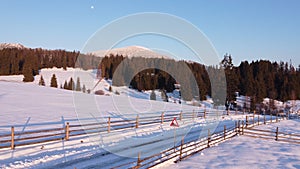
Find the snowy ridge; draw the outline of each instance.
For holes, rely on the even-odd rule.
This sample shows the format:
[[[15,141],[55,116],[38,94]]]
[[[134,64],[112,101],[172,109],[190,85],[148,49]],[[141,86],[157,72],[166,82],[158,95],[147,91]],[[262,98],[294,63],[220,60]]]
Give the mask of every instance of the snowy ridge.
[[[116,56],[117,55],[122,55],[122,56],[130,58],[135,57],[155,58],[159,58],[170,59],[170,57],[166,56],[164,56],[149,49],[141,46],[127,46],[129,47],[117,48],[116,48],[108,50],[101,50],[90,53],[100,57],[108,56],[111,54]]]
[[[18,43],[1,43],[0,46],[0,50],[4,49],[5,48],[14,48],[23,49],[26,47]]]

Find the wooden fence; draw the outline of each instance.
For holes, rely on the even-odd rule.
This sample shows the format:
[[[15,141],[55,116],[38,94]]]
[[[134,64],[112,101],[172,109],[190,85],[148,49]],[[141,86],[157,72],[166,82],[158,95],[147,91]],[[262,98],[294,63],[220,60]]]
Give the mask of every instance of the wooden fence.
[[[253,128],[255,126],[279,122],[285,118],[284,116],[279,116],[278,114],[274,117],[275,116],[256,115],[254,112],[252,115],[246,116],[246,120],[240,120],[235,122],[235,126],[227,128],[225,124],[224,129],[225,130],[214,133],[210,133],[210,130],[207,131],[207,137],[201,139],[191,140],[189,142],[185,142],[183,137],[181,143],[174,148],[170,148],[166,150],[148,157],[140,158],[142,153],[138,153],[138,157],[136,161],[129,162],[112,168],[120,168],[134,168],[132,169],[141,168],[150,168],[158,165],[170,160],[172,160],[176,163],[185,159],[211,146],[219,143],[224,141],[237,135],[246,135],[252,137],[259,138],[274,139],[277,141],[283,141],[291,143],[300,143],[300,135],[296,134],[290,134],[279,132],[278,127],[275,132],[273,131],[261,130]]]
[[[250,128],[245,128],[243,134],[250,137],[257,138],[272,140],[280,141],[285,142],[297,144],[300,144],[300,134],[294,134],[290,133],[282,132],[278,129],[280,128],[278,127],[273,130],[265,130]]]
[[[175,164],[176,163],[189,157],[211,146],[231,138],[235,136],[240,132],[242,132],[237,129],[240,127],[235,126],[227,128],[225,125],[223,131],[216,132],[211,134],[209,129],[207,132],[207,137],[201,139],[191,140],[185,143],[184,136],[181,140],[181,144],[163,151],[161,152],[148,157],[143,158],[139,158],[141,157],[141,153],[138,153],[138,157],[136,161],[129,162],[118,166],[113,167],[114,169],[121,168],[150,168],[158,165],[170,160],[174,159]]]
[[[172,121],[175,116],[179,120],[187,119],[191,120],[195,120],[197,118],[208,118],[206,117],[213,113],[221,116],[226,115],[226,111],[212,111],[208,112],[204,111],[193,111],[188,112],[165,112],[155,114],[157,115],[149,116],[138,115],[134,118],[130,119],[115,119],[111,117],[107,117],[103,120],[102,118],[101,122],[95,122],[84,124],[74,123],[76,124],[71,124],[68,122],[62,124],[63,127],[45,128],[45,126],[42,127],[46,129],[36,129],[25,131],[16,131],[16,127],[12,126],[10,133],[0,134],[0,148],[6,148],[10,147],[12,150],[16,147],[35,144],[48,142],[60,140],[69,140],[71,137],[95,133],[104,132],[109,132],[133,128],[138,128],[142,126],[153,124],[161,124]],[[95,121],[95,119],[81,119],[85,120]],[[55,122],[56,125],[62,123]],[[36,124],[40,126],[43,124]],[[48,124],[46,123],[45,125],[50,125]],[[21,127],[20,125],[17,127]]]
[[[138,115],[134,118],[128,119],[115,119],[111,117],[106,117],[106,120],[102,120],[102,122],[98,122],[83,124],[70,124],[70,122],[66,122],[63,127],[59,127],[50,129],[33,130],[21,132],[20,131],[16,132],[15,127],[11,127],[11,132],[6,134],[0,135],[0,148],[9,148],[13,149],[16,147],[59,140],[68,140],[73,137],[83,135],[89,133],[110,132],[118,130],[137,128],[141,126],[152,124],[160,124],[172,121],[175,116],[179,120],[189,119],[194,120],[197,118],[207,118],[212,115],[216,115],[225,116],[228,114],[242,114],[234,111],[233,112],[219,111],[215,112],[197,111],[192,111],[188,112],[178,112],[166,113],[162,112],[152,116],[148,116]],[[274,116],[258,115],[254,112],[253,114],[248,114],[245,120],[240,121],[236,121],[234,126],[224,126],[223,131],[213,132],[207,131],[207,137],[199,139],[186,141],[182,137],[181,144],[145,158],[141,158],[141,154],[139,152],[137,160],[114,167],[115,168],[147,168],[156,166],[166,161],[171,160],[178,162],[187,158],[198,152],[211,146],[233,137],[239,134],[243,134],[252,137],[264,137],[267,139],[275,139],[279,141],[298,143],[300,142],[300,135],[294,134],[289,134],[281,132],[278,129],[275,131],[258,130],[253,128],[255,126],[269,123],[278,122],[285,117],[278,115]]]

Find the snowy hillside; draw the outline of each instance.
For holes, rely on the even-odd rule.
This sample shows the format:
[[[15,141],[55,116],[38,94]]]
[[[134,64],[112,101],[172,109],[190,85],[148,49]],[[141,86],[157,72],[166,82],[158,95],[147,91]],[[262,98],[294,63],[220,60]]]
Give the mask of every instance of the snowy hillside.
[[[0,93],[1,107],[0,122],[1,126],[16,124],[24,124],[29,118],[29,123],[52,121],[61,121],[62,118],[69,119],[77,119],[77,115],[75,111],[74,96],[89,97],[96,101],[100,110],[95,109],[95,114],[102,112],[102,115],[113,113],[124,113],[122,108],[115,105],[115,104],[124,102],[125,103],[134,103],[131,105],[127,105],[128,109],[128,113],[149,113],[167,111],[196,110],[199,108],[190,106],[157,101],[152,101],[148,99],[139,99],[148,97],[148,93],[134,93],[134,91],[130,91],[133,97],[128,97],[127,95],[109,96],[103,96],[87,94],[80,92],[76,92],[55,88],[40,86],[33,83],[26,83],[6,82],[0,81]],[[122,91],[120,86],[120,91],[124,93],[126,89]]]
[[[73,125],[79,124],[77,119],[86,115],[90,117],[98,116],[105,117],[110,117],[117,120],[128,120],[127,117],[136,117],[137,114],[143,117],[148,114],[160,116],[163,111],[167,115],[173,112],[190,112],[193,110],[199,110],[199,107],[194,107],[185,105],[140,99],[145,93],[132,93],[133,97],[129,97],[125,94],[118,95],[102,96],[87,94],[80,92],[76,92],[55,88],[39,86],[34,83],[9,82],[1,80],[0,83],[0,99],[1,103],[0,126],[0,134],[10,133],[10,126],[15,126],[17,132],[23,132],[37,130],[43,127],[47,129],[55,127],[63,127],[67,121]],[[57,141],[32,145],[30,146],[16,147],[15,151],[8,148],[2,149],[0,155],[0,167],[5,168],[78,168],[101,166],[107,168],[122,164],[133,159],[123,157],[124,154],[134,157],[138,151],[142,151],[144,156],[150,155],[153,146],[163,148],[174,145],[174,137],[173,128],[168,123],[143,126],[139,128],[126,129],[126,133],[122,130],[109,133],[105,132],[101,134],[101,143],[109,146],[104,149],[93,143],[95,138],[86,136],[73,137],[68,141]],[[210,123],[217,119],[211,119],[207,120],[200,118],[194,121],[188,120],[179,122],[180,126],[177,130],[177,135],[181,134],[188,129],[193,129],[186,135],[186,141],[203,136],[201,132],[211,125]],[[224,123],[228,126],[234,125],[234,120],[246,119],[244,115],[220,117],[220,125],[222,131]],[[236,138],[233,141],[232,146],[239,145],[234,149],[237,154],[241,148],[244,153],[249,151],[244,146],[245,140],[235,142]],[[192,164],[183,162],[178,164],[180,166],[164,166],[171,167],[177,167],[181,168],[192,167],[199,166],[198,159]],[[221,147],[227,152],[226,157],[230,156],[233,161],[237,155],[231,153],[231,147]],[[219,167],[224,164],[227,168],[232,166],[222,160],[212,166]],[[78,104],[84,105],[84,111],[89,113],[82,115],[78,109]],[[210,160],[220,156],[215,156],[219,149],[211,154],[204,152],[204,155],[208,154]],[[270,162],[278,157],[283,158],[286,149],[282,149],[281,156],[272,156]],[[121,87],[117,90],[121,90],[134,92],[127,88]],[[260,147],[251,142],[249,147],[254,147],[258,148]],[[93,107],[89,101],[95,102],[98,107]],[[139,146],[138,148],[128,150],[128,144],[130,147]],[[107,150],[114,152],[117,150],[116,154],[107,152]],[[299,148],[294,146],[287,150]],[[97,140],[99,144],[99,136],[96,134]],[[126,151],[119,151],[119,149],[126,149]],[[211,165],[207,161],[206,166]],[[280,152],[280,149],[273,149]],[[295,163],[288,163],[295,166]],[[298,122],[292,126],[297,126]],[[281,127],[285,127],[284,122]],[[177,142],[181,139],[177,137]],[[224,146],[230,144],[226,142]],[[298,156],[294,157],[297,161]],[[57,77],[63,77],[63,74]],[[201,159],[204,156],[200,154]]]
[[[95,116],[110,116],[115,119],[120,119],[126,117],[126,113],[133,114],[156,114],[160,116],[161,112],[174,112],[198,110],[197,107],[188,106],[170,103],[146,100],[135,97],[129,97],[125,95],[115,96],[100,96],[47,87],[37,85],[33,83],[10,82],[0,81],[0,97],[1,103],[0,126],[0,134],[4,134],[10,132],[10,127],[15,126],[16,132],[23,132],[47,128],[63,127],[67,121],[74,125],[79,123],[77,119],[81,117],[75,110],[78,102],[74,102],[74,97],[79,96],[85,99],[93,100],[98,106],[98,108],[92,107],[86,107],[84,111],[90,112]],[[2,149],[0,155],[0,167],[9,168],[26,168],[30,167],[37,168],[52,167],[56,165],[65,165],[61,168],[67,168],[72,165],[64,164],[64,162],[73,160],[77,161],[82,158],[86,157],[105,152],[103,149],[99,151],[99,147],[92,144],[87,136],[76,138],[73,137],[71,141],[65,142],[60,141],[40,144],[27,147],[16,147],[16,150]],[[130,130],[127,132],[114,132],[104,139],[109,142],[116,142],[121,139],[125,139],[128,136],[132,135],[139,138],[148,132],[154,132],[169,131],[169,135],[174,135],[168,123],[164,125],[151,125],[147,128],[140,128],[137,130]],[[114,159],[116,155],[111,155],[102,159],[105,161]],[[76,166],[84,166],[88,164],[84,163]],[[109,165],[115,165],[113,162]]]
[[[103,57],[107,55],[108,56],[111,54],[116,56],[117,55],[121,55],[125,57],[125,56],[130,58],[133,57],[137,57],[154,58],[161,58],[170,59],[170,57],[166,56],[164,56],[149,49],[144,47],[138,46],[128,46],[130,47],[116,48],[109,50],[102,50],[93,52],[91,53],[97,56],[102,57]]]
[[[65,81],[69,81],[71,76],[76,84],[78,76],[80,80],[81,86],[85,85],[86,89],[93,89],[92,93],[98,90],[104,91],[104,95],[116,95],[116,92],[123,96],[127,96],[135,98],[144,99],[149,100],[151,91],[147,91],[139,92],[136,90],[131,89],[125,86],[121,87],[112,86],[112,92],[109,92],[109,86],[111,86],[112,82],[111,80],[102,80],[98,84],[99,79],[96,76],[97,70],[84,70],[77,68],[76,69],[72,68],[67,68],[67,70],[63,70],[63,68],[54,68],[50,69],[41,69],[39,75],[34,76],[34,82],[28,84],[34,84],[38,85],[41,76],[43,76],[44,81],[46,86],[49,88],[52,76],[54,73],[57,79],[58,87],[63,86]],[[15,82],[22,83],[24,75],[13,75],[9,76],[0,76],[0,81]],[[170,102],[174,102],[178,103],[178,91],[174,91],[174,93],[170,93],[168,94]],[[155,92],[157,101],[164,101],[161,97],[161,92],[157,90]]]

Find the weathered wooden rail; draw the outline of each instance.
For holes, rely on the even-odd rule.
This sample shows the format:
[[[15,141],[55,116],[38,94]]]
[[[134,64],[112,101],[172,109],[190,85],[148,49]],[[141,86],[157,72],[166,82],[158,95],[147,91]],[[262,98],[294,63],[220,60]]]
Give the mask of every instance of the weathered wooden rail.
[[[63,124],[59,122],[54,122],[53,124],[59,124],[64,127],[45,128],[45,126],[52,124],[53,123],[46,123],[43,127],[43,123],[32,124],[29,126],[37,128],[41,125],[43,129],[36,129],[25,131],[17,131],[15,126],[11,126],[10,133],[0,134],[0,148],[9,148],[14,149],[21,146],[36,144],[60,140],[66,140],[66,141],[75,136],[85,135],[88,133],[90,134],[102,132],[110,132],[114,131],[127,129],[138,128],[142,126],[154,124],[161,124],[171,122],[175,116],[179,120],[194,120],[197,118],[206,118],[212,113],[216,113],[221,116],[226,115],[225,111],[210,111],[208,112],[204,110],[198,111],[193,110],[188,112],[167,112],[157,113],[152,116],[148,116],[138,115],[134,118],[130,119],[115,119],[112,117],[107,117],[103,119],[99,122],[94,122],[83,124],[77,124],[72,120],[75,124],[70,124],[67,119]],[[81,119],[83,120],[87,120],[98,121],[93,119]],[[17,125],[17,127],[26,127],[21,125]]]
[[[223,131],[212,133],[208,130],[207,136],[201,139],[191,140],[187,142],[184,141],[184,138],[182,138],[181,143],[174,148],[170,148],[166,150],[148,157],[140,159],[141,153],[138,153],[138,157],[136,161],[129,162],[112,168],[150,168],[171,160],[172,160],[176,163],[181,161],[203,150],[226,140],[234,137],[238,135],[243,135],[250,136],[248,135],[250,132],[262,136],[268,136],[267,140],[268,139],[274,139],[277,141],[283,141],[287,142],[300,144],[300,134],[290,134],[279,132],[278,127],[275,131],[271,131],[256,129],[252,127],[257,126],[264,124],[268,124],[278,122],[284,119],[284,116],[279,116],[278,113],[275,117],[273,116],[268,116],[268,120],[265,115],[256,115],[254,112],[252,115],[246,116],[246,119],[242,121],[236,121],[235,125],[228,128],[225,124]],[[260,137],[252,136],[256,138],[262,138]],[[289,139],[294,140],[294,141],[287,140]],[[270,134],[264,134],[268,132]]]

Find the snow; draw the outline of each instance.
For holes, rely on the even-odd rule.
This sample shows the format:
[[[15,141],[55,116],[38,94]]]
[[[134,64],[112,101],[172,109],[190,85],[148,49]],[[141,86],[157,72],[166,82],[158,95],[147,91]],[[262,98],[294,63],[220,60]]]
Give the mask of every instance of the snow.
[[[131,113],[137,112],[144,113],[152,113],[166,111],[177,111],[198,109],[197,107],[157,101],[148,100],[149,98],[147,93],[141,93],[138,95],[132,90],[129,96],[134,95],[136,97],[128,97],[127,95],[113,96],[101,96],[76,92],[55,88],[40,86],[33,83],[26,83],[6,82],[0,81],[0,93],[1,107],[0,122],[1,126],[15,124],[24,124],[30,117],[30,123],[53,121],[61,121],[63,116],[64,119],[76,119],[78,115],[74,112],[77,105],[74,105],[74,97],[83,97],[94,100],[101,108],[100,112],[106,115],[122,113],[130,113],[121,111],[131,111]],[[119,87],[121,93],[125,91],[124,87]],[[118,103],[123,104],[127,103],[131,105],[114,105]],[[16,115],[19,117],[16,119]]]
[[[18,43],[1,43],[0,46],[0,50],[6,48],[16,48],[21,49],[26,48],[24,46]]]
[[[119,87],[121,95],[101,96],[76,92],[44,86],[37,86],[36,82],[30,83],[24,83],[16,80],[9,83],[6,78],[1,77],[0,86],[0,100],[1,104],[0,125],[0,134],[5,134],[10,133],[10,127],[15,125],[15,132],[21,132],[59,127],[64,127],[65,123],[78,124],[77,118],[100,116],[101,118],[92,120],[107,120],[106,117],[110,116],[114,120],[130,118],[135,118],[138,113],[141,117],[152,116],[156,115],[160,118],[161,112],[165,112],[165,114],[183,111],[184,112],[191,112],[200,108],[186,105],[170,103],[145,99],[149,92],[140,93],[125,87]],[[166,147],[161,145],[173,145],[173,129],[167,122],[160,125],[155,124],[153,125],[142,126],[137,129],[126,129],[126,133],[122,130],[109,133],[101,133],[102,142],[99,141],[99,135],[88,135],[75,137],[71,137],[71,141],[56,141],[25,146],[18,147],[14,150],[10,150],[9,148],[1,149],[0,156],[0,167],[5,168],[41,168],[57,166],[64,168],[85,166],[89,164],[99,163],[99,159],[90,159],[90,157],[99,156],[99,154],[105,154],[108,150],[115,153],[101,158],[101,164],[109,162],[111,163],[106,165],[114,166],[123,163],[128,159],[123,156],[135,157],[138,150],[145,150],[144,156],[150,155],[152,149],[158,151]],[[178,122],[182,129],[178,129],[177,134],[183,135],[189,131],[192,126],[200,128],[206,124],[202,119],[194,121],[186,120]],[[88,104],[83,110],[93,112],[89,114],[80,114],[80,106],[77,101],[78,97],[84,100],[92,100],[98,107],[92,107]],[[146,146],[141,146],[135,151],[118,151],[132,145],[143,145],[144,143]],[[53,72],[42,71],[46,81]],[[157,141],[157,144],[148,146],[148,142]],[[92,121],[88,121],[80,120],[81,125]],[[66,77],[69,75],[62,75],[58,74],[58,78]],[[191,135],[191,138],[199,137],[198,131],[196,135]],[[127,91],[132,93],[129,95],[121,93]],[[228,117],[226,123],[233,121]],[[111,162],[112,160],[120,161],[115,163]],[[73,166],[68,163],[75,163]],[[215,119],[209,119],[213,122]],[[106,84],[110,82],[102,82]],[[155,149],[152,147],[159,147]]]
[[[158,102],[149,100],[150,91],[141,92],[125,87],[113,87],[113,93],[107,91],[112,81],[103,79],[95,89],[104,91],[107,95],[95,95],[49,87],[51,76],[55,73],[59,84],[72,77],[76,83],[76,78],[80,76],[81,84],[85,84],[87,89],[92,88],[97,82],[95,70],[85,70],[69,68],[66,70],[56,68],[52,69],[42,69],[39,76],[35,76],[35,81],[31,83],[22,83],[23,75],[13,76],[0,76],[0,135],[10,133],[11,126],[15,126],[16,132],[20,132],[59,127],[64,127],[65,123],[76,124],[84,124],[92,122],[105,122],[109,116],[114,120],[134,119],[137,117],[160,116],[163,111],[165,115],[182,111],[186,113],[205,109],[184,104],[177,104],[161,101],[160,92],[155,91]],[[153,124],[122,130],[70,137],[69,141],[62,140],[17,147],[13,151],[8,148],[0,149],[0,168],[83,168],[87,167],[96,168],[106,168],[116,166],[130,161],[137,156],[137,152],[142,152],[142,157],[146,157],[155,152],[159,152],[173,145],[174,128],[170,126],[168,121],[162,124]],[[208,149],[177,164],[166,163],[161,166],[167,168],[267,168],[300,168],[299,145],[250,138],[245,136],[239,136]],[[186,141],[204,137],[208,128],[218,131],[223,129],[224,124],[229,127],[234,125],[234,121],[245,119],[245,115],[237,115],[223,116],[223,109],[207,115],[207,119],[197,118],[193,120],[189,119],[178,120],[180,127],[176,129],[175,142],[179,143],[181,136],[185,136]],[[290,133],[299,133],[299,120],[295,119],[269,125],[263,125],[259,128],[272,129],[279,127],[283,131]],[[37,86],[41,74],[43,76],[47,86]],[[299,101],[295,101],[295,108],[299,107]],[[205,111],[210,112],[214,110],[207,107]],[[113,94],[117,90],[121,95]],[[203,103],[210,105],[209,101]]]
[[[84,70],[77,68],[67,68],[67,70],[63,70],[63,68],[54,68],[56,67],[49,69],[41,69],[39,73],[39,75],[34,76],[34,82],[27,84],[38,84],[41,76],[43,76],[44,81],[46,86],[50,86],[51,78],[55,73],[56,79],[57,79],[58,87],[63,86],[65,81],[69,82],[70,78],[72,77],[75,83],[76,83],[77,78],[79,77],[81,85],[81,86],[85,85],[87,90],[88,89],[93,89],[99,80],[99,79],[96,78],[97,70]],[[112,83],[111,80],[101,80],[101,82],[95,87],[94,91],[99,90],[103,90],[105,94],[110,95],[116,95],[115,92],[117,91],[122,95],[128,96],[136,98],[149,100],[151,91],[138,92],[138,91],[127,88],[129,87],[124,86],[120,87],[112,86],[112,88],[113,92],[109,92],[109,87]],[[22,83],[24,75],[12,75],[8,76],[0,76],[0,83],[1,81],[10,82],[17,82]],[[156,97],[158,101],[162,101],[161,97],[161,93],[157,90],[154,92],[156,93]],[[173,101],[172,99],[169,101]]]
[[[153,58],[159,58],[170,59],[170,57],[162,55],[151,50],[147,48],[140,46],[127,46],[129,47],[116,48],[108,50],[103,50],[92,52],[92,54],[93,54],[100,57],[108,56],[111,54],[115,56],[118,55],[120,56],[121,55],[125,57],[131,58],[132,57],[136,57]]]
[[[79,96],[88,99],[92,99],[101,109],[96,109],[87,107],[87,111],[91,110],[95,116],[106,117],[111,116],[113,120],[118,119],[135,117],[138,114],[143,115],[159,115],[163,111],[166,113],[174,111],[178,112],[182,111],[190,111],[198,108],[189,106],[158,101],[152,101],[144,99],[140,99],[145,93],[131,97],[126,95],[114,96],[101,96],[71,91],[36,85],[35,82],[31,83],[0,81],[0,100],[1,104],[0,125],[0,134],[4,134],[9,133],[11,126],[15,126],[15,131],[20,132],[36,130],[43,128],[48,128],[63,127],[68,120],[72,124],[79,124],[78,117],[85,117],[86,114],[80,115],[75,105],[74,98]],[[77,160],[85,156],[89,157],[90,155],[99,154],[99,151],[103,153],[105,149],[99,149],[99,145],[92,142],[91,137],[86,136],[82,138],[73,137],[71,141],[58,141],[22,147],[18,147],[14,150],[6,149],[2,149],[0,155],[0,167],[7,168],[17,168],[32,167],[43,168],[63,163],[64,161]],[[107,146],[114,146],[118,141],[127,139],[128,137],[133,139],[137,137],[146,137],[147,134],[154,134],[150,137],[154,138],[163,130],[170,130],[169,124],[150,126],[145,128],[141,127],[136,130],[130,130],[123,134],[123,131],[106,134],[104,142]],[[119,87],[121,92],[130,89],[123,87]],[[47,74],[47,70],[44,74],[46,80]],[[81,139],[85,143],[79,143]],[[42,145],[46,148],[41,150]],[[104,118],[100,120],[108,120]],[[85,124],[85,121],[80,122]]]
[[[279,168],[277,169],[286,168],[300,168],[300,144],[293,144],[272,140],[267,140],[256,138],[252,138],[245,136],[238,136],[211,148],[203,150],[202,152],[176,164],[165,164],[162,168],[186,169],[187,168],[247,168]],[[261,129],[269,129],[274,131],[278,125],[280,131],[290,133],[300,133],[300,120],[298,119],[296,120],[285,120],[278,123],[274,123],[269,125],[262,125],[258,127]]]

